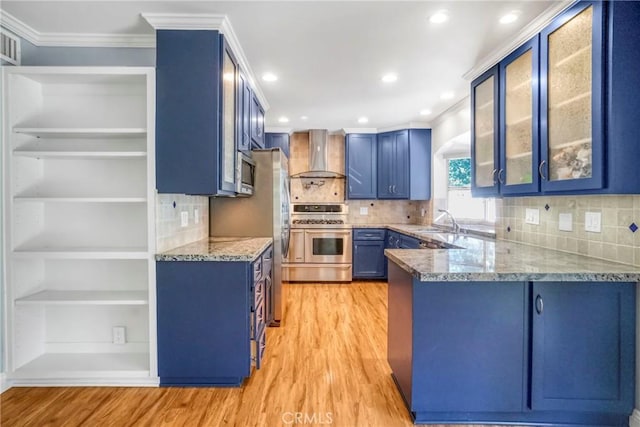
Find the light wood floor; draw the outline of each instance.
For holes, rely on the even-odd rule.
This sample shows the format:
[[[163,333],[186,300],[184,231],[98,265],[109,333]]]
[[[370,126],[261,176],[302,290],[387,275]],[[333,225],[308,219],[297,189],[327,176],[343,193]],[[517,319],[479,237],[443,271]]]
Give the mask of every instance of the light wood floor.
[[[413,425],[391,377],[386,358],[387,304],[386,282],[354,282],[350,285],[328,284],[299,284],[285,285],[283,290],[286,308],[281,328],[267,329],[267,348],[262,369],[254,372],[243,388],[13,388],[1,395],[1,426],[225,426],[290,426],[311,425],[396,427]]]

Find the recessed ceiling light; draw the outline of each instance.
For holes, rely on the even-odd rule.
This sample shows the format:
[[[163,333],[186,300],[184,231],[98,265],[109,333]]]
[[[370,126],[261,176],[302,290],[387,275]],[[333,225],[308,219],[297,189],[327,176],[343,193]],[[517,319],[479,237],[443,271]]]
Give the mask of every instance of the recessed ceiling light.
[[[448,100],[453,99],[455,95],[454,92],[450,91],[448,91],[441,94],[440,97],[443,100]]]
[[[431,23],[438,24],[446,22],[449,18],[448,13],[446,10],[439,10],[429,17],[429,20]]]
[[[516,11],[512,11],[500,17],[499,22],[502,24],[507,24],[515,22],[518,18],[520,13]]]
[[[278,78],[275,74],[268,72],[262,75],[262,80],[266,82],[274,82],[278,80]]]
[[[289,119],[287,117],[283,116],[278,119],[278,122],[283,123],[288,123],[289,121]]]
[[[397,74],[393,73],[389,73],[384,75],[383,75],[381,79],[383,82],[388,83],[395,82],[397,79]]]
[[[368,123],[368,118],[366,117],[362,117],[358,118],[358,123],[365,124],[363,123]]]
[[[421,110],[419,114],[422,116],[427,116],[431,114],[433,112],[429,109],[425,109]]]
[[[301,116],[300,119],[303,120],[307,120],[308,118],[308,116]]]

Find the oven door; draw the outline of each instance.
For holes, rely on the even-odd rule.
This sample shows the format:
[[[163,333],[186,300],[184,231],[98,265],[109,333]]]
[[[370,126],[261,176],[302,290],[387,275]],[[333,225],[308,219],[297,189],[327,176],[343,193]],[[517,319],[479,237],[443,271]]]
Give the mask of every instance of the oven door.
[[[305,263],[318,263],[349,264],[352,262],[352,248],[351,229],[338,230],[314,229],[312,230],[305,230]]]

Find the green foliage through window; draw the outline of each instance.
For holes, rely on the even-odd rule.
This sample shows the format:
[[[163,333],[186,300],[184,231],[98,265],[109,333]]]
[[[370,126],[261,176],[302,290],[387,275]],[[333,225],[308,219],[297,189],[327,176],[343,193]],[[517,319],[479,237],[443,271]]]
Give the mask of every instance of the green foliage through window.
[[[471,181],[471,158],[458,158],[456,159],[449,159],[448,164],[448,183],[449,187],[470,187]]]

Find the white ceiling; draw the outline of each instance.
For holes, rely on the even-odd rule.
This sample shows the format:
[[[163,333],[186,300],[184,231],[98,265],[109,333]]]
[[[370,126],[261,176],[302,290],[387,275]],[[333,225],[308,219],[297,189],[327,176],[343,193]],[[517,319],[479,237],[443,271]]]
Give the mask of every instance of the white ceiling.
[[[153,30],[139,13],[202,13],[227,15],[252,69],[257,77],[270,70],[280,78],[274,83],[258,82],[271,107],[267,113],[265,126],[297,129],[386,128],[413,122],[427,122],[467,95],[470,82],[462,77],[491,53],[507,45],[533,20],[550,7],[557,7],[558,1],[327,1],[126,1],[47,1],[3,0],[0,8],[40,33],[76,33],[153,35]],[[428,17],[438,9],[446,9],[451,17],[447,23],[436,25],[430,23]],[[504,25],[497,23],[500,15],[513,10],[520,11],[520,18],[515,23]],[[381,75],[396,72],[399,80],[390,84],[381,83]],[[440,95],[446,91],[454,91],[454,99],[441,100]],[[433,110],[428,118],[418,115],[423,108]],[[369,117],[369,122],[363,125],[356,121],[361,116]],[[277,122],[280,116],[287,116],[291,122],[284,124]]]

